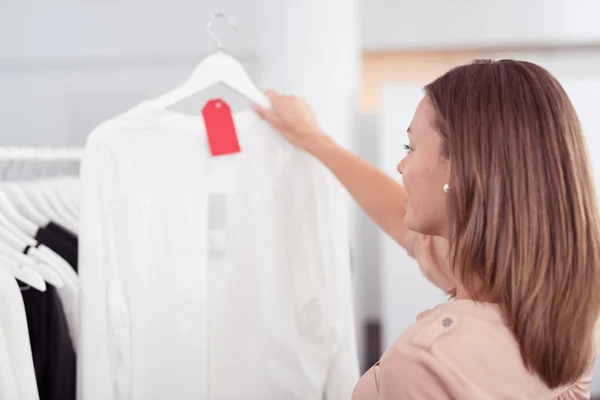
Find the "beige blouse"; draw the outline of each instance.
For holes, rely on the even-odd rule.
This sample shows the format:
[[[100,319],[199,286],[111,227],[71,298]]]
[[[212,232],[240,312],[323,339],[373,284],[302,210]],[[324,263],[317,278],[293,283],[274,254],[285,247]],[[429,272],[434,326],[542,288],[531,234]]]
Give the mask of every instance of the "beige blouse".
[[[498,307],[490,303],[478,303],[468,300],[454,300],[419,314],[417,321],[402,334],[391,347],[387,349],[378,363],[362,376],[355,388],[352,400],[496,400],[547,399],[572,400],[589,399],[593,365],[588,372],[576,385],[551,390],[537,377],[524,367],[516,340],[503,321]],[[447,245],[443,239],[411,233],[403,244],[411,255],[416,258],[425,276],[445,291],[455,286],[446,261]]]

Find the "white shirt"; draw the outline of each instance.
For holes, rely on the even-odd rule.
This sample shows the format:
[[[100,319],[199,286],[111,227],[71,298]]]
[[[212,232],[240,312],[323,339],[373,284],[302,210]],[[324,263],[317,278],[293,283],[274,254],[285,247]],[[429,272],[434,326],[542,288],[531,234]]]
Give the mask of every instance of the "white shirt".
[[[25,309],[19,286],[13,275],[5,268],[0,265],[0,399],[29,400],[38,400],[39,396],[34,368]],[[31,288],[29,290],[37,290]]]
[[[58,273],[63,282],[63,286],[56,289],[61,301],[69,332],[74,349],[77,351],[78,344],[79,316],[79,278],[77,272],[65,260],[48,248],[43,245],[39,247],[47,253],[53,260],[52,266],[55,272]]]
[[[81,171],[83,194],[80,236],[81,323],[78,360],[79,400],[227,399],[322,400],[324,392],[329,400],[349,399],[358,374],[352,307],[346,215],[341,188],[328,171],[309,155],[293,148],[250,110],[233,116],[243,152],[239,154],[210,158],[202,119],[157,109],[147,102],[95,129],[88,141]]]
[[[62,304],[72,343],[75,350],[77,353],[78,343],[78,331],[80,326],[79,319],[79,282],[78,278],[75,279],[71,276],[66,274],[62,271],[60,271],[61,277],[63,280],[63,287],[56,289]],[[69,265],[68,268],[73,269]]]

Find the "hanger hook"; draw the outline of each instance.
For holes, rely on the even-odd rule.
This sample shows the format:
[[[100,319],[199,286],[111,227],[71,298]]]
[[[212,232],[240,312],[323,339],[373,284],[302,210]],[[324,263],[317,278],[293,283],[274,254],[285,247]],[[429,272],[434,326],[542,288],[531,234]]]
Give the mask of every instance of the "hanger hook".
[[[223,52],[223,44],[221,39],[213,32],[212,27],[214,23],[217,18],[223,18],[229,23],[233,30],[238,31],[238,28],[234,20],[225,13],[217,13],[212,15],[212,17],[207,21],[206,25],[206,29],[209,35],[215,43],[216,48],[217,47],[218,51]]]

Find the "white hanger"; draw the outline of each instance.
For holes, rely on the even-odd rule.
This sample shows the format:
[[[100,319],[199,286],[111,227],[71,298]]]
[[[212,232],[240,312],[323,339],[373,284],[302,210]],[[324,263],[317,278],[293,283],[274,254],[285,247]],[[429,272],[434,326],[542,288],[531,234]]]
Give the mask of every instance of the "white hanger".
[[[32,223],[23,217],[23,216],[16,208],[13,202],[6,195],[1,189],[0,192],[0,224],[17,236],[21,239],[30,242],[33,240],[31,233],[37,231],[35,227],[32,228]]]
[[[19,239],[19,240],[27,242],[29,244],[34,244],[35,240],[29,236],[24,232],[12,223],[6,216],[6,210],[0,208],[0,225],[7,230],[13,235]],[[0,207],[2,207],[1,203]]]
[[[193,95],[203,91],[217,84],[223,84],[236,91],[251,101],[264,107],[270,107],[270,102],[264,93],[259,89],[255,85],[241,64],[233,57],[223,52],[223,48],[222,41],[212,32],[211,28],[216,18],[223,18],[230,23],[234,30],[238,30],[233,20],[223,13],[219,13],[212,16],[210,20],[206,23],[206,28],[211,38],[215,41],[218,52],[207,57],[201,61],[187,82],[170,92],[150,102],[160,108],[165,109]]]
[[[76,272],[71,265],[58,255],[49,248],[43,245],[39,245],[37,248],[40,252],[50,260],[52,260],[52,264],[63,279],[66,277],[72,282],[76,285],[78,285],[79,278]]]
[[[26,247],[28,243],[18,236],[15,235],[12,231],[1,225],[0,226],[0,244],[5,244],[11,247],[16,250],[20,251]]]
[[[38,228],[36,224],[25,217],[20,213],[13,203],[0,186],[0,209],[10,222],[14,224],[18,229],[25,233],[30,237],[34,237],[37,232]]]
[[[69,197],[70,203],[74,206],[78,216],[81,208],[81,181],[78,179],[74,179],[65,179],[61,184],[61,190],[65,195]]]
[[[69,192],[73,191],[68,185],[68,178],[59,177],[47,181],[46,183],[56,194],[64,206],[66,211],[68,212],[69,219],[75,223],[78,227],[78,219],[79,219],[77,207],[72,195],[71,196]]]
[[[62,276],[58,270],[59,268],[56,264],[52,264],[53,260],[52,260],[41,253],[39,249],[35,248],[31,248],[28,254],[32,256],[32,260],[39,261],[34,264],[29,266],[41,275],[45,281],[57,288],[61,288],[64,286],[64,282]]]
[[[77,222],[72,218],[70,213],[64,205],[54,190],[45,180],[41,180],[33,183],[33,184],[38,191],[41,192],[48,201],[48,203],[55,213],[58,219],[57,222],[61,221],[63,226],[72,232],[77,233]]]
[[[41,191],[35,185],[30,182],[20,182],[18,185],[22,188],[25,193],[34,205],[43,215],[51,220],[57,221],[58,217],[57,213],[53,210],[48,201]]]
[[[67,198],[72,210],[76,215],[78,221],[81,207],[81,183],[79,178],[65,177],[60,180],[60,184],[58,187],[62,195]]]
[[[52,266],[52,260],[34,247],[30,247],[27,254],[21,253],[29,244],[17,237],[4,227],[0,225],[0,254],[3,254],[18,263],[26,265],[38,272],[47,282],[59,288],[65,285],[57,272],[52,269],[58,267]]]
[[[57,287],[63,287],[64,285],[63,277],[65,272],[65,268],[68,267],[68,269],[74,272],[73,268],[59,255],[47,246],[41,244],[36,247],[30,248],[28,254],[34,259],[39,261],[39,263],[49,267],[60,277],[60,281],[58,285],[54,285]],[[76,272],[74,276],[77,276]]]
[[[37,209],[45,218],[46,222],[43,226],[47,225],[51,220],[71,230],[76,229],[58,213],[54,209],[48,198],[47,199],[41,188],[34,183],[28,182],[24,182],[19,184],[19,188],[22,189]]]
[[[58,288],[62,287],[64,284],[59,274],[46,264],[37,262],[37,261],[27,255],[15,250],[9,246],[2,242],[0,242],[0,254],[22,266],[30,268],[37,273],[47,282]]]
[[[4,267],[8,269],[15,278],[30,286],[42,292],[46,291],[46,285],[44,279],[34,270],[30,268],[21,265],[0,253],[0,267]]]
[[[4,191],[8,196],[12,202],[20,212],[40,227],[44,227],[50,222],[50,218],[43,215],[33,204],[23,189],[16,183],[3,184]]]

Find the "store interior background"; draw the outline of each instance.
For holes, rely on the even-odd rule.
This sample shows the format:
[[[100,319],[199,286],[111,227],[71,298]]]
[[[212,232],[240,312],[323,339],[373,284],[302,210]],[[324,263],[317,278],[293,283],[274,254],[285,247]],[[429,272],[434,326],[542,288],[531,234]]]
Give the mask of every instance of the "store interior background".
[[[291,0],[0,0],[0,145],[48,147],[81,146],[95,126],[143,101],[160,95],[183,82],[202,58],[214,51],[214,44],[205,31],[205,22],[216,12],[228,13],[240,29],[236,33],[223,21],[215,21],[214,32],[222,39],[225,51],[239,59],[259,85],[302,95],[318,108],[317,112],[339,141],[394,176],[406,130],[421,94],[421,87],[450,67],[477,58],[517,58],[537,62],[555,74],[569,92],[583,123],[596,176],[600,178],[600,37],[600,1],[585,0]],[[426,281],[413,261],[353,206],[351,239],[357,333],[362,366],[367,367],[394,338],[414,320],[416,314],[444,299],[444,295]],[[188,112],[199,112],[203,102],[197,99],[187,105]],[[600,395],[600,377],[594,381],[594,393]]]

